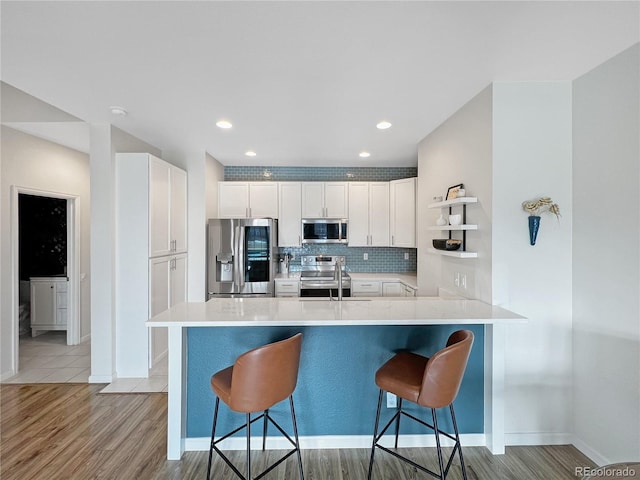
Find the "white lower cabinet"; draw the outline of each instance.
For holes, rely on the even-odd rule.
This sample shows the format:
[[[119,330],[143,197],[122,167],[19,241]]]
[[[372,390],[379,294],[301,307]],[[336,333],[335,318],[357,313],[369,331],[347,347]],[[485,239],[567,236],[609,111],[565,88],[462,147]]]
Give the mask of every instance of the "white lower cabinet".
[[[298,280],[294,279],[277,279],[275,282],[275,297],[298,297],[299,295],[300,285]]]
[[[31,299],[30,311],[31,319],[31,328],[32,336],[37,336],[39,331],[60,330],[67,330],[68,282],[67,277],[33,277],[30,279]]]
[[[381,282],[377,281],[363,280],[352,280],[351,285],[351,295],[354,297],[374,297],[381,296],[382,292],[381,287]]]
[[[150,316],[156,315],[179,303],[186,302],[187,269],[186,264],[187,254],[154,258],[149,261],[149,306]],[[154,365],[167,353],[168,347],[167,329],[162,328],[151,328],[149,342],[149,368]]]
[[[404,296],[404,290],[403,285],[399,282],[383,282],[382,287],[383,297],[400,297]]]

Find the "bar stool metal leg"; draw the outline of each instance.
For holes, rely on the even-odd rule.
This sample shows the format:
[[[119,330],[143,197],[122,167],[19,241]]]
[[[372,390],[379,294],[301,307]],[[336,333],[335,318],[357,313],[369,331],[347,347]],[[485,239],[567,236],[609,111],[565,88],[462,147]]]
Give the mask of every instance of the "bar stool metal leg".
[[[213,447],[214,443],[216,426],[219,407],[219,397],[216,397],[214,412],[212,428],[211,441],[209,452],[208,466],[207,471],[207,480],[211,479],[210,478],[210,474],[212,462]]]
[[[395,449],[399,448],[398,447],[398,440],[400,424],[400,419],[402,415],[402,403],[403,399],[399,397],[398,398],[398,414],[396,422],[395,444]]]
[[[292,394],[289,398],[290,402],[290,407],[295,441],[297,452],[299,467],[300,480],[304,480],[303,468],[302,463],[300,447],[296,419],[294,406]]]
[[[440,470],[440,479],[445,480],[445,476],[443,460],[442,453],[439,436],[439,430],[437,422],[437,417],[435,409],[432,408],[432,416],[434,429],[434,433],[436,438],[436,442],[438,458]]]
[[[263,414],[264,415],[263,432],[263,441],[262,450],[265,451],[266,447],[267,425],[268,427],[268,409],[266,409]]]
[[[453,404],[450,404],[450,411],[456,439],[459,456],[460,459],[463,478],[465,480],[467,480],[467,477],[465,465],[462,452],[458,429],[454,411]]]
[[[247,464],[246,469],[247,473],[246,476],[246,480],[251,480],[251,444],[250,446],[251,440],[251,428],[250,426],[251,422],[250,417],[250,413],[246,413],[246,425],[247,433],[246,437],[247,441]]]
[[[375,450],[377,441],[379,422],[382,403],[383,397],[383,390],[380,388],[376,417],[374,429],[372,448],[369,466],[367,479],[371,480],[372,476],[372,470],[374,459]]]

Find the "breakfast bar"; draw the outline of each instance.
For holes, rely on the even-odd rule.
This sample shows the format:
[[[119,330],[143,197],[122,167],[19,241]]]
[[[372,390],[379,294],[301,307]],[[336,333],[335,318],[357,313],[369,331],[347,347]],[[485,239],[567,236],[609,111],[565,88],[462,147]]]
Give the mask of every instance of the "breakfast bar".
[[[210,427],[211,407],[207,393],[209,376],[217,370],[231,364],[237,355],[248,349],[300,331],[304,334],[301,368],[298,387],[301,439],[302,448],[338,448],[347,445],[367,448],[370,444],[376,390],[373,375],[381,360],[390,357],[394,350],[429,348],[423,352],[428,355],[443,346],[449,332],[463,327],[477,331],[471,362],[475,360],[477,367],[461,390],[461,424],[466,422],[472,443],[487,446],[493,454],[504,453],[504,324],[524,322],[525,318],[510,311],[475,300],[441,298],[437,297],[355,298],[333,301],[323,298],[223,298],[202,302],[191,302],[179,304],[149,320],[147,327],[169,329],[167,459],[179,459],[185,450],[208,449],[207,431]],[[407,446],[420,443],[410,443],[416,435],[406,435]],[[463,410],[469,410],[467,421]]]

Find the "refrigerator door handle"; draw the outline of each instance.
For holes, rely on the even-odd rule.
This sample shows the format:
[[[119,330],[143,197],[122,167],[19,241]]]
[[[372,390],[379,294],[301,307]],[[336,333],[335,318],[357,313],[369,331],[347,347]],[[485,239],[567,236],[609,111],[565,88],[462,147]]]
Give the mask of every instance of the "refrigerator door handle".
[[[238,229],[239,235],[237,235],[238,246],[237,251],[238,263],[237,261],[239,275],[237,283],[241,288],[244,287],[245,267],[245,227],[239,225]]]

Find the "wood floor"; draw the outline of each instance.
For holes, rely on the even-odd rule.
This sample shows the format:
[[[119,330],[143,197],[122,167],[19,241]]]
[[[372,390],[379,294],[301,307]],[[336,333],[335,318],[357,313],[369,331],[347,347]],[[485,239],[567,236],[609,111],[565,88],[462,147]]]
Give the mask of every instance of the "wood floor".
[[[167,396],[162,393],[128,394],[98,394],[103,385],[61,384],[0,385],[0,476],[1,480],[48,479],[82,480],[97,479],[205,479],[208,452],[187,452],[181,461],[166,461],[166,430]],[[485,447],[464,448],[469,480],[525,480],[529,479],[552,480],[576,480],[575,467],[596,466],[572,446],[545,446],[541,447],[510,447],[504,456],[492,456]],[[370,451],[361,449],[345,450],[302,450],[306,480],[365,480]],[[432,478],[378,450],[376,457],[374,479],[403,480]],[[296,480],[298,476],[295,455],[264,478],[268,480]],[[435,449],[401,449],[403,454],[433,469],[437,468]],[[282,451],[254,452],[253,472],[260,472],[263,466],[282,455]],[[217,480],[235,479],[232,471],[218,458],[214,456],[213,478]],[[243,471],[244,452],[230,452],[230,456]],[[454,461],[449,479],[461,479],[458,461]]]

